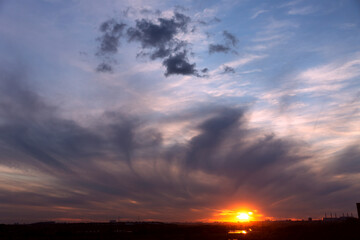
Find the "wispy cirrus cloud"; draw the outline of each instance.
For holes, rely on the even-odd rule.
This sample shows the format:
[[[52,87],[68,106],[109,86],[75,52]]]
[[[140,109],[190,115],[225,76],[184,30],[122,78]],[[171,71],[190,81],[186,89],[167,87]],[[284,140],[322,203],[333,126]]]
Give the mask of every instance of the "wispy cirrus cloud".
[[[264,51],[279,45],[285,42],[290,39],[293,35],[293,30],[300,26],[295,22],[287,20],[279,20],[271,18],[267,24],[263,27],[262,31],[257,32],[255,38],[254,36],[252,40],[256,45],[246,47],[250,50],[257,51]]]
[[[316,84],[329,83],[340,82],[351,79],[355,77],[360,76],[360,61],[359,54],[355,54],[353,58],[347,61],[338,63],[338,62],[328,64],[318,67],[312,68],[300,73],[299,78],[304,80],[311,84]]]
[[[255,19],[256,18],[262,14],[263,14],[270,11],[266,10],[262,9],[264,10],[259,10],[254,13],[251,17],[251,19]]]
[[[258,60],[260,60],[267,57],[267,55],[265,55],[247,54],[235,60],[227,62],[226,61],[223,65],[235,70],[237,68],[252,62]],[[223,66],[221,66],[215,69],[210,72],[211,74],[215,74],[219,73],[223,71]]]
[[[288,12],[289,15],[306,15],[316,12],[316,8],[312,6],[303,6],[305,7],[300,7],[294,8],[296,7],[291,8]]]

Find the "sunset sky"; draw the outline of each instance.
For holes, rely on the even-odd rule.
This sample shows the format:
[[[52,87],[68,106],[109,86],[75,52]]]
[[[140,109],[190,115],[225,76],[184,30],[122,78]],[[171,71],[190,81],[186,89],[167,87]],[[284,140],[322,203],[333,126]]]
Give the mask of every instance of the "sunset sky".
[[[48,221],[107,221],[111,219],[135,221],[236,221],[240,212],[251,213],[252,220],[321,218],[326,213],[355,213],[355,203],[360,201],[360,4],[358,0],[264,0],[172,1],[150,0],[101,0],[0,0],[0,223]]]

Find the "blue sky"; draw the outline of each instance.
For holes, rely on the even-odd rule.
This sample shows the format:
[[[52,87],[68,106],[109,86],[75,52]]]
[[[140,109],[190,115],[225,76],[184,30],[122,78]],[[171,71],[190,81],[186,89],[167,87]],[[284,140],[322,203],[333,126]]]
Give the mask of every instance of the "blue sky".
[[[326,212],[354,212],[355,202],[359,201],[360,153],[359,143],[360,131],[360,81],[360,5],[356,0],[282,1],[191,1],[56,1],[6,1],[0,1],[0,176],[1,222],[28,222],[41,220],[94,221],[118,217],[124,220],[138,219],[168,221],[201,221],[228,220],[240,209],[256,210],[259,218],[319,218]],[[99,71],[99,66],[107,66],[105,70]],[[115,33],[115,26],[123,28]],[[161,50],[168,51],[159,56]]]

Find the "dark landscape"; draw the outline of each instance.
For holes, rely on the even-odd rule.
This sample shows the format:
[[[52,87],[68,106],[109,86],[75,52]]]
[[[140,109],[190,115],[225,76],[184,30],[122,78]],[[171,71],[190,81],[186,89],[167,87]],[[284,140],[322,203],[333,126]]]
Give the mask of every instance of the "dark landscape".
[[[224,240],[231,239],[268,240],[329,239],[355,239],[360,239],[360,222],[357,220],[343,222],[329,223],[321,221],[312,221],[314,222],[302,221],[266,222],[256,222],[245,224],[216,223],[212,224],[198,223],[171,223],[149,222],[128,222],[106,223],[40,223],[20,225],[0,225],[0,239],[26,239],[30,240],[57,239],[87,239],[91,240],[100,239],[125,239],[136,240],[140,239],[159,240],[165,239],[182,240],[188,239],[205,240]],[[231,230],[239,230],[247,232],[245,233],[231,234]]]

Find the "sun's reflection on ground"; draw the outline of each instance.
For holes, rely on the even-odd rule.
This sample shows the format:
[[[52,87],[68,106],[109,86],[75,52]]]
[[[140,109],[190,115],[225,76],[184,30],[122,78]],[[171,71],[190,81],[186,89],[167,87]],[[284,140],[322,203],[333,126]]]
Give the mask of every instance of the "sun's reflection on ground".
[[[245,230],[230,230],[229,229],[228,234],[247,234],[247,231]]]

